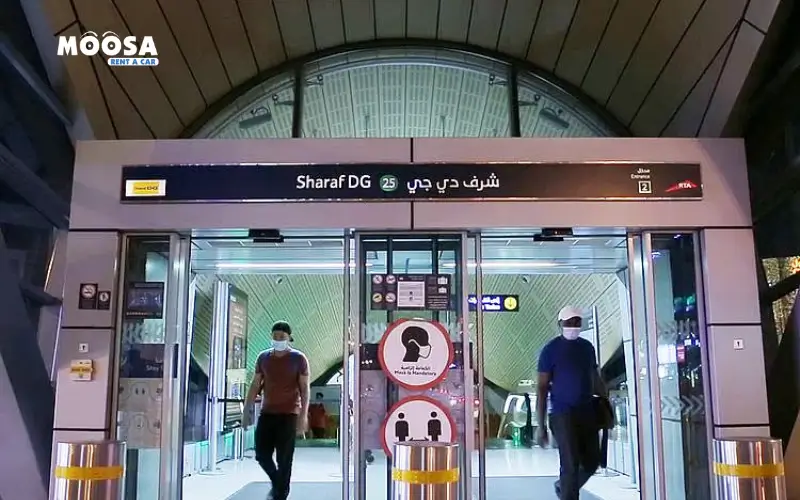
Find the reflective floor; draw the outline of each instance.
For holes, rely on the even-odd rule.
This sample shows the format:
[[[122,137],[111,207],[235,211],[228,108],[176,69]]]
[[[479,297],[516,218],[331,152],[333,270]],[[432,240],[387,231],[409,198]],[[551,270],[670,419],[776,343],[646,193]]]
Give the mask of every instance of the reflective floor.
[[[540,485],[548,485],[545,490],[548,494],[551,481],[558,473],[557,451],[536,449],[503,449],[486,451],[489,500],[501,498],[492,494],[500,487],[507,486],[516,490],[521,488],[540,491]],[[219,472],[213,475],[197,474],[184,479],[184,498],[194,500],[241,500],[263,498],[268,490],[264,473],[251,456],[241,461],[230,461],[221,463]],[[333,484],[341,484],[342,476],[339,466],[339,451],[335,448],[297,448],[293,477],[294,491],[300,498],[319,493],[340,498],[340,489]],[[638,500],[639,496],[629,477],[600,472],[589,481],[584,491],[601,500]],[[367,496],[369,500],[386,499],[385,484],[379,480],[385,476],[385,459],[378,456],[367,470]],[[473,464],[473,477],[477,476],[477,456]]]

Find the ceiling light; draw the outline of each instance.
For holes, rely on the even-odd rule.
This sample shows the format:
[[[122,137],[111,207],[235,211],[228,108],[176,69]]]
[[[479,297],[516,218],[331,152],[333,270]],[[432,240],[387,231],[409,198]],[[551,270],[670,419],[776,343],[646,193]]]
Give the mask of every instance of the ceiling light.
[[[221,262],[214,265],[218,269],[238,269],[242,270],[246,269],[257,270],[340,270],[344,268],[343,262],[242,262],[238,263],[234,262]],[[350,269],[355,268],[355,261],[351,261],[349,265]],[[369,267],[372,265],[368,263],[365,266]]]
[[[499,260],[497,261],[484,261],[481,263],[481,267],[487,269],[495,269],[546,268],[557,267],[562,264],[545,261],[513,261]],[[449,268],[455,268],[455,263],[445,263],[440,267]],[[469,268],[475,268],[477,263],[471,262],[467,264]]]
[[[250,111],[250,116],[239,121],[238,125],[240,129],[244,130],[263,125],[272,121],[272,114],[269,109],[263,106],[260,106]]]

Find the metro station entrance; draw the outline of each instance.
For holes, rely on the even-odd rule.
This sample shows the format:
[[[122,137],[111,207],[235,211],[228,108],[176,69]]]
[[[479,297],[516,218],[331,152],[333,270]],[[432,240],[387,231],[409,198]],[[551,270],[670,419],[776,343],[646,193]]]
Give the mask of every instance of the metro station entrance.
[[[558,443],[544,449],[536,447],[536,358],[545,343],[559,334],[554,314],[567,304],[583,310],[583,336],[595,346],[601,373],[610,390],[616,421],[604,444],[606,461],[583,495],[602,500],[692,497],[687,491],[708,491],[708,479],[703,366],[697,312],[696,236],[693,232],[626,234],[589,230],[549,237],[546,230],[478,232],[285,232],[269,241],[241,231],[195,232],[195,236],[137,234],[126,237],[120,361],[117,436],[129,443],[127,491],[130,498],[244,499],[269,492],[269,482],[254,459],[254,429],[242,427],[244,397],[258,354],[270,347],[269,327],[280,319],[294,325],[294,347],[307,354],[311,368],[311,403],[326,419],[298,437],[293,475],[295,495],[361,500],[391,498],[393,444],[402,441],[439,441],[459,443],[459,487],[461,499],[512,500],[531,489],[542,490],[543,498],[556,498],[553,485],[558,475]],[[163,422],[161,428],[136,424],[141,419]],[[160,399],[138,398],[142,389]],[[141,366],[158,368],[154,379]]]
[[[254,428],[243,424],[243,402],[259,353],[272,347],[274,323],[289,322],[293,346],[309,359],[309,430],[296,439],[290,498],[388,500],[395,441],[443,441],[459,443],[459,500],[521,500],[527,497],[556,498],[559,442],[541,448],[535,444],[538,358],[544,345],[561,334],[556,317],[566,305],[581,314],[581,336],[594,346],[601,375],[609,389],[615,420],[605,439],[605,461],[581,491],[587,500],[691,500],[709,497],[711,437],[767,434],[763,380],[738,367],[762,361],[753,254],[728,250],[752,247],[744,156],[736,142],[700,140],[610,140],[368,139],[347,141],[296,139],[281,141],[84,143],[76,164],[58,353],[54,442],[118,439],[126,442],[125,500],[245,500],[267,496],[271,485],[254,456]],[[309,176],[320,179],[359,178],[356,188],[323,181],[321,190],[296,182]],[[91,376],[74,377],[71,365],[93,367]],[[736,396],[745,392],[762,402],[743,407]]]

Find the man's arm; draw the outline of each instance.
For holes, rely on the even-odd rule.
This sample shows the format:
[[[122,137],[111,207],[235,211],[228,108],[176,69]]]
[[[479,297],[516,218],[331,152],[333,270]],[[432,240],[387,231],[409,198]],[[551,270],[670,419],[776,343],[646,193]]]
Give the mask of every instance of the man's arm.
[[[608,391],[605,382],[603,381],[601,372],[596,360],[597,360],[597,355],[593,345],[591,351],[592,356],[591,360],[594,360],[592,368],[592,386],[593,394],[598,396],[607,397]]]
[[[245,402],[245,408],[246,410],[253,407],[256,397],[262,392],[264,380],[260,372],[256,371],[254,375],[249,388],[247,394]]]
[[[593,391],[595,395],[604,397],[608,397],[608,390],[604,381],[603,380],[599,369],[593,369]]]
[[[309,364],[307,359],[304,354],[302,357],[302,365],[298,381],[301,403],[301,413],[300,413],[303,422],[307,421],[309,406],[310,385],[309,374]]]
[[[550,351],[549,344],[541,351],[538,362],[537,398],[536,405],[536,416],[539,429],[546,429],[546,424],[545,420],[547,412],[547,405],[551,382],[553,369]]]
[[[538,427],[542,429],[546,428],[546,424],[545,420],[547,412],[547,404],[551,380],[551,374],[548,372],[538,372],[537,391],[536,414]]]

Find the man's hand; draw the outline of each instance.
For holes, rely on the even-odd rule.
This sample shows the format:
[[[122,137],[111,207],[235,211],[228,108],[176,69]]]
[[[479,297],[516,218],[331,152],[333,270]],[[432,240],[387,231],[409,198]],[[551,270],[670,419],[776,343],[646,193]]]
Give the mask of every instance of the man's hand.
[[[308,428],[308,419],[307,415],[299,415],[297,421],[297,435],[303,435],[307,432]]]
[[[253,423],[253,407],[249,405],[245,405],[243,411],[241,425],[244,429],[248,429]]]
[[[546,428],[542,426],[537,427],[535,442],[539,447],[544,448],[548,446],[549,442],[549,437]]]

